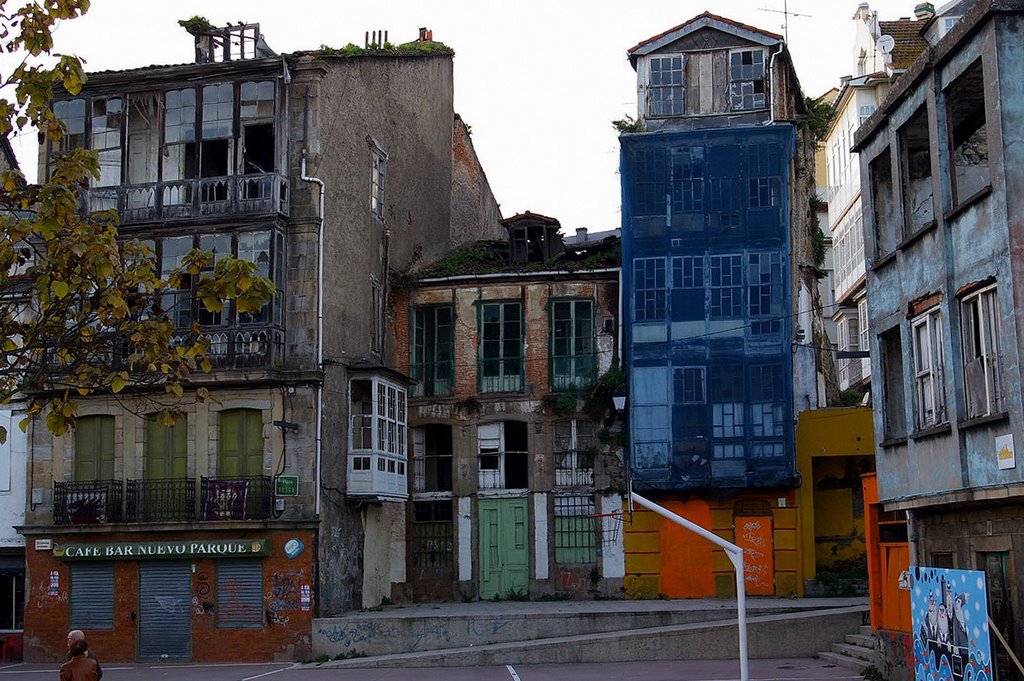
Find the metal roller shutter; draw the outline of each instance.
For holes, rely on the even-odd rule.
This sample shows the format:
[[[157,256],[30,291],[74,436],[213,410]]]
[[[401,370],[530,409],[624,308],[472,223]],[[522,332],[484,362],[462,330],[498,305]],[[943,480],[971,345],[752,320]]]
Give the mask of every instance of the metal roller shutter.
[[[143,660],[156,660],[165,659],[188,660],[191,656],[191,564],[187,562],[154,562],[139,563],[140,575],[140,590],[139,657]]]
[[[114,564],[105,563],[70,563],[70,624],[72,628],[86,630],[112,630],[113,624]]]
[[[261,628],[263,624],[262,573],[262,560],[227,559],[217,561],[216,567],[217,591],[217,626],[227,628]]]

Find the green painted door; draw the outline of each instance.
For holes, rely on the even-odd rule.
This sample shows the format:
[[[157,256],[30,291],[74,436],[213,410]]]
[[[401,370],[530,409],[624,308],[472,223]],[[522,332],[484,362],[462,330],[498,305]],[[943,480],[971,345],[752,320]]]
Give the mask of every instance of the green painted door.
[[[481,599],[497,596],[505,597],[511,592],[528,594],[529,574],[528,527],[527,522],[527,498],[479,500],[479,595]]]
[[[237,409],[225,411],[220,413],[218,475],[222,478],[242,478],[263,475],[263,427],[261,411],[254,409]]]
[[[75,481],[113,480],[114,440],[114,416],[87,416],[79,419],[75,431]]]
[[[147,422],[147,437],[144,476],[146,480],[155,480],[173,478],[184,478],[187,474],[187,420],[185,416],[178,416],[173,426],[167,427],[161,424],[156,417],[148,417]]]

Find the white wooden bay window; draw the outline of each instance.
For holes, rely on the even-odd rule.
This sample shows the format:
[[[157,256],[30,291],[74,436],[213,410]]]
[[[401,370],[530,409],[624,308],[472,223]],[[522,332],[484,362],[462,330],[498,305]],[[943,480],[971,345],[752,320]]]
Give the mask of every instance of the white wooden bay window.
[[[400,499],[408,498],[407,469],[407,423],[406,388],[376,375],[370,378],[352,379],[350,386],[350,436],[348,460],[348,494]]]

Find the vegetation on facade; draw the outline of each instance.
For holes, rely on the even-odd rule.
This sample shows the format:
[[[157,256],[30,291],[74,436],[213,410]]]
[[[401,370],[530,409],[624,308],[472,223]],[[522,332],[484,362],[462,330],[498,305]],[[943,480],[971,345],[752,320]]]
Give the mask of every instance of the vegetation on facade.
[[[274,293],[274,283],[258,275],[254,264],[227,257],[211,268],[212,254],[192,251],[170,275],[162,278],[152,248],[141,241],[119,241],[116,210],[87,214],[80,208],[81,189],[100,177],[97,151],[61,145],[66,130],[50,106],[55,87],[77,95],[87,79],[80,58],[55,53],[52,32],[58,22],[76,18],[88,10],[90,0],[58,0],[29,4],[9,14],[4,0],[0,0],[0,29],[6,37],[5,51],[25,54],[25,60],[2,78],[14,95],[0,98],[0,134],[38,132],[42,145],[54,148],[47,179],[41,185],[29,185],[19,170],[5,170],[0,178],[0,290],[4,301],[0,308],[0,336],[3,340],[0,368],[0,404],[24,398],[28,415],[19,425],[25,430],[32,417],[45,413],[45,426],[56,435],[74,427],[77,411],[76,399],[99,392],[117,395],[138,388],[150,388],[149,399],[168,422],[184,391],[183,385],[194,371],[211,369],[198,327],[183,337],[156,304],[162,291],[190,289],[208,311],[218,312],[229,299],[239,311],[258,312]],[[205,391],[197,390],[196,399],[205,399]]]
[[[809,130],[813,135],[816,144],[821,143],[826,137],[830,126],[836,114],[834,106],[823,99],[817,99],[809,97],[804,97],[806,112],[799,125]]]
[[[182,27],[189,33],[193,35],[198,35],[207,34],[217,29],[211,22],[202,16],[195,15],[186,20],[179,20],[178,24]]]
[[[395,274],[393,283],[398,287],[407,288],[419,280],[459,276],[467,276],[484,274],[541,272],[554,270],[572,272],[592,270],[620,266],[619,238],[611,237],[599,246],[591,246],[577,254],[568,248],[564,255],[553,262],[542,262],[512,263],[509,256],[509,245],[507,241],[479,241],[469,246],[453,252],[423,268],[413,271]]]
[[[635,119],[627,114],[621,119],[612,120],[612,125],[619,133],[636,133],[645,131],[643,120]]]
[[[454,50],[440,41],[412,41],[396,45],[386,41],[380,45],[371,45],[362,47],[350,42],[342,47],[336,48],[325,44],[321,46],[318,52],[323,56],[342,57],[377,56],[414,56],[447,55],[454,56]]]

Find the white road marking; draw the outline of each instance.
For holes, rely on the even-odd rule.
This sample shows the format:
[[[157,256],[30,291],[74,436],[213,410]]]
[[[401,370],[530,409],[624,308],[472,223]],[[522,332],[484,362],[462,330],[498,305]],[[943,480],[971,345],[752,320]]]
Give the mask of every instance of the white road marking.
[[[293,668],[290,666],[288,667],[284,667],[253,676],[246,677],[241,681],[249,681],[281,672]]]
[[[513,681],[521,681],[520,677],[511,665],[506,665],[506,669],[510,674]]]

